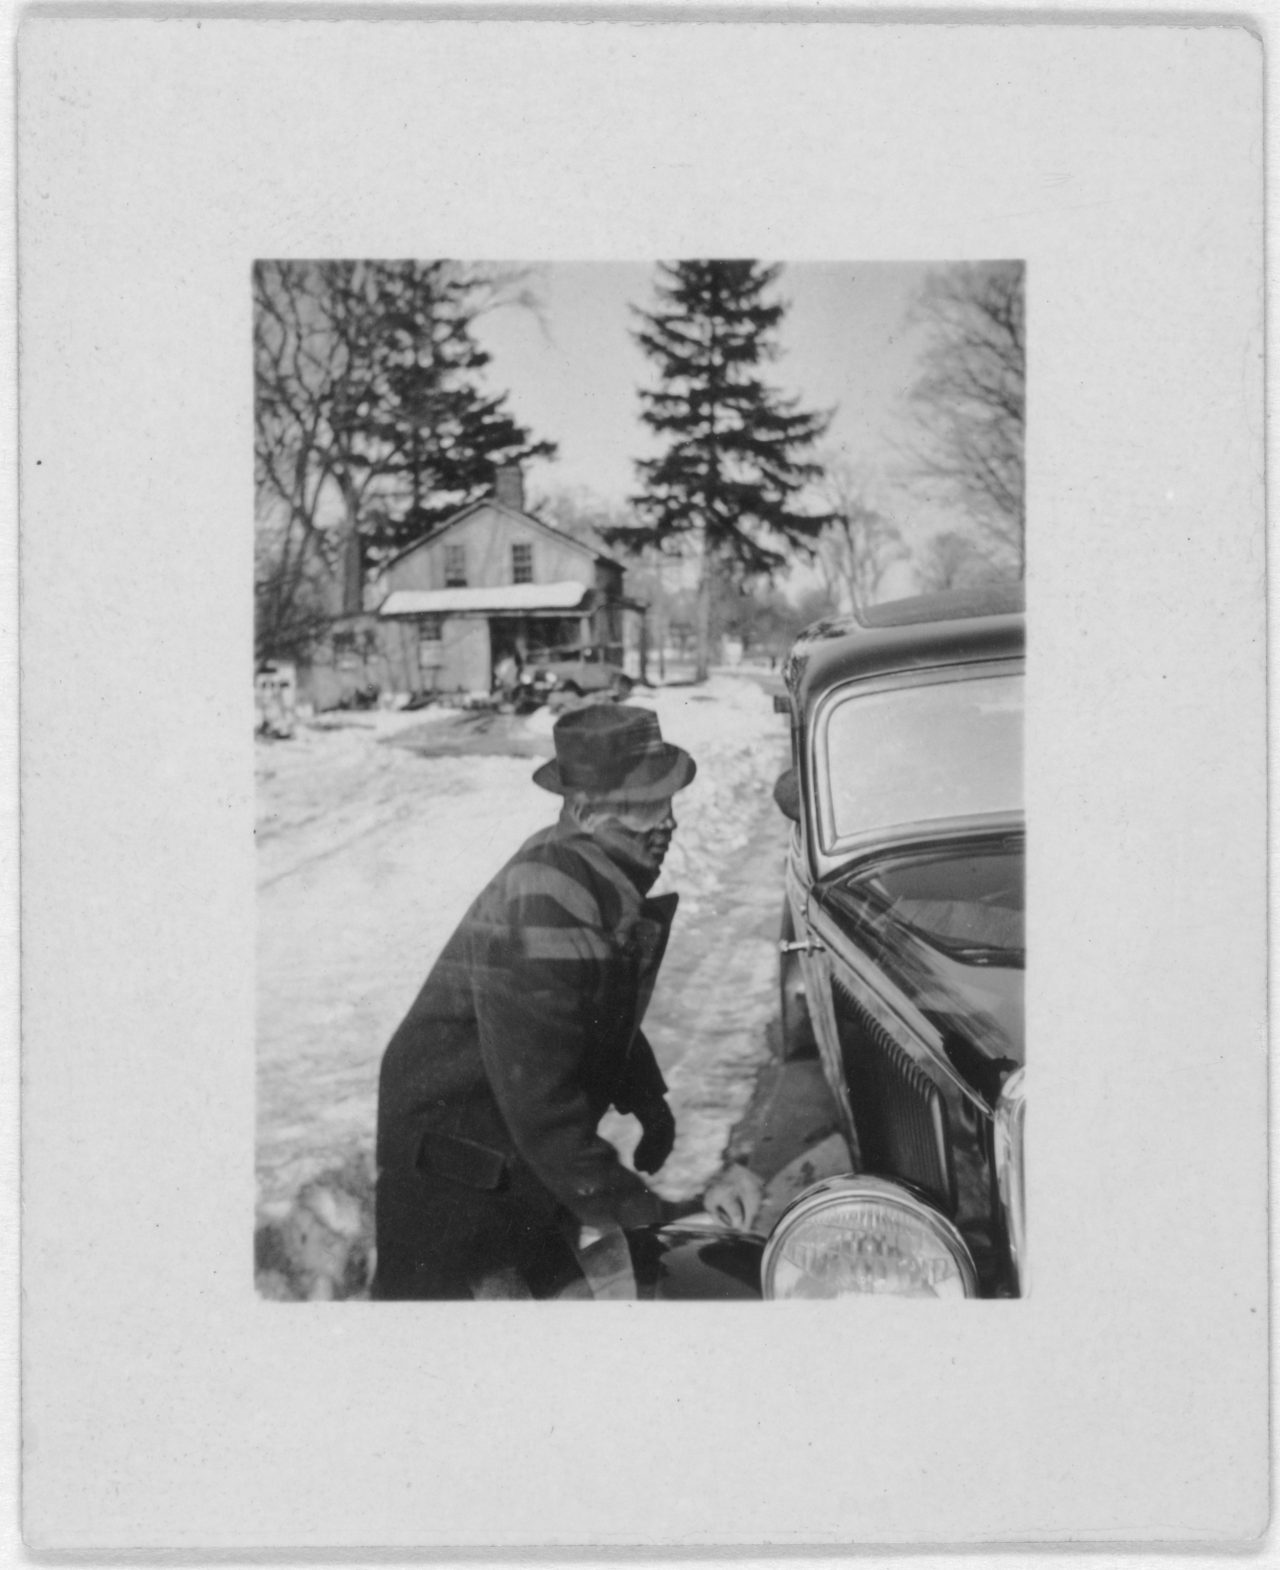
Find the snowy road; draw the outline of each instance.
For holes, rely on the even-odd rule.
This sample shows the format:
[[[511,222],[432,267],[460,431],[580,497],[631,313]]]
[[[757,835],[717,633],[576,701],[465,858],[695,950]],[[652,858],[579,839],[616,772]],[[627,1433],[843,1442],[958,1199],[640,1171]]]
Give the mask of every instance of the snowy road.
[[[524,757],[488,751],[494,739],[480,734],[467,756],[440,755],[447,715],[364,715],[330,729],[307,728],[295,741],[260,745],[258,753],[258,1191],[264,1213],[280,1212],[307,1177],[372,1144],[378,1062],[384,1046],[457,921],[480,887],[529,834],[555,816],[557,800],[530,785],[531,756],[551,754],[550,716],[543,711],[508,727],[503,745],[519,747]],[[756,681],[721,675],[702,688],[666,688],[642,700],[657,708],[665,734],[696,755],[699,777],[676,801],[680,825],[658,890],[678,889],[682,901],[646,1028],[668,1080],[678,1128],[677,1148],[654,1184],[669,1199],[694,1197],[717,1168],[731,1128],[745,1107],[766,1052],[766,1030],[775,1008],[776,940],[786,828],[769,795],[787,747],[785,725]],[[633,1120],[610,1115],[601,1128],[627,1154],[639,1132]]]

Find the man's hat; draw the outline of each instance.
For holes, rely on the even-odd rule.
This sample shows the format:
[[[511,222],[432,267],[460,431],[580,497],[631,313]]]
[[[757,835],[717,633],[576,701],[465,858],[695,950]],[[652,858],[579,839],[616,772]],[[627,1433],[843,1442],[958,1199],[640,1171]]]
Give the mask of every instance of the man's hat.
[[[681,747],[663,741],[656,715],[638,705],[592,704],[563,714],[553,729],[556,757],[539,767],[533,775],[534,783],[561,796],[582,791],[598,798],[618,797],[638,801],[660,801],[689,784],[696,772],[696,763]]]

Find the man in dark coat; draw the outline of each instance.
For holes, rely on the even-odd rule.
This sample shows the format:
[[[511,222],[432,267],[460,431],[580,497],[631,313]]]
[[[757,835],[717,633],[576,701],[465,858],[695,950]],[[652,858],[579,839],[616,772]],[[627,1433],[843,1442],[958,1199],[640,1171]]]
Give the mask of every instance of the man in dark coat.
[[[506,1278],[525,1294],[546,1295],[574,1271],[581,1229],[605,1234],[662,1220],[663,1204],[596,1129],[608,1106],[636,1115],[644,1130],[634,1158],[638,1171],[657,1172],[670,1153],[675,1133],[663,1078],[640,1026],[669,934],[677,896],[648,899],[675,827],[671,798],[695,776],[693,758],[661,738],[656,716],[639,706],[591,705],[563,715],[554,729],[556,757],[535,771],[535,783],[565,798],[559,821],[531,837],[481,893],[453,934],[383,1056],[379,1087],[376,1299],[460,1298],[489,1295],[484,1284]]]

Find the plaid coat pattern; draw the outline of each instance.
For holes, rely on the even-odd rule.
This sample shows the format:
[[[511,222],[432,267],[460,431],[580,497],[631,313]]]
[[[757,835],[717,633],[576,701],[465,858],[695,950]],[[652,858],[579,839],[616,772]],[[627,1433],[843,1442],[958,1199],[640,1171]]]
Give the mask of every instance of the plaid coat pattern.
[[[514,1264],[534,1280],[554,1263],[569,1225],[638,1227],[661,1219],[661,1202],[595,1130],[607,1107],[639,1114],[665,1094],[665,1083],[640,1025],[667,942],[677,897],[644,898],[645,875],[563,815],[557,824],[532,836],[480,894],[450,939],[384,1054],[379,1081],[376,1297],[467,1296],[470,1279]]]

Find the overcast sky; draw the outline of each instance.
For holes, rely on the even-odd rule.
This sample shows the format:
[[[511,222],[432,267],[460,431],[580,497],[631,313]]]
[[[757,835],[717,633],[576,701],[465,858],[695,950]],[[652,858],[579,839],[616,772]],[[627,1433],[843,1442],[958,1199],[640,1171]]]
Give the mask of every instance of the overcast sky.
[[[526,488],[535,495],[557,488],[586,488],[607,502],[622,502],[635,489],[634,459],[652,453],[649,434],[639,420],[638,386],[653,384],[651,364],[629,335],[635,323],[630,306],[653,307],[655,265],[644,263],[545,263],[534,270],[534,284],[543,304],[541,324],[528,312],[506,309],[478,322],[477,336],[492,354],[491,384],[509,391],[512,412],[537,435],[559,443],[558,460],[530,464]],[[825,446],[877,471],[892,470],[895,413],[916,372],[921,334],[906,327],[907,309],[930,264],[850,263],[786,264],[774,290],[791,304],[776,333],[782,354],[766,373],[780,390],[800,395],[806,407],[836,410]],[[929,531],[931,521],[906,497],[891,492],[881,497],[907,532]]]

